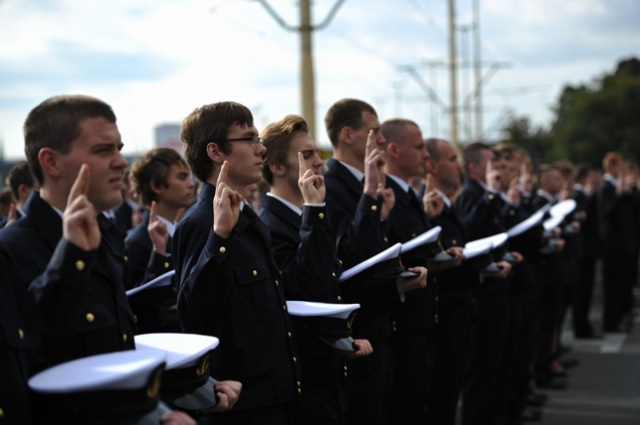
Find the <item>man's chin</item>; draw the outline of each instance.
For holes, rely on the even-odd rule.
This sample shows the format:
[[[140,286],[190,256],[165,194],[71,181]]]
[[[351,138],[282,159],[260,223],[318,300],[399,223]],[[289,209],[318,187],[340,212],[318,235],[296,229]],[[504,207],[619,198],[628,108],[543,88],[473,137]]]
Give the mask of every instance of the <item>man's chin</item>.
[[[121,204],[122,200],[122,196],[115,197],[115,196],[108,199],[104,199],[99,202],[93,202],[95,208],[97,212],[102,212],[109,211]]]

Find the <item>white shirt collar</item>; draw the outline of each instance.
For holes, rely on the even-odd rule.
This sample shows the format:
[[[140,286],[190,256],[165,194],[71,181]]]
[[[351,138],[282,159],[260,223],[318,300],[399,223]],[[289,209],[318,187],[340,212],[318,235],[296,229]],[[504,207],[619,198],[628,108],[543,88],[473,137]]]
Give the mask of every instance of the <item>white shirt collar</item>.
[[[409,189],[412,189],[408,183],[398,177],[391,174],[387,174],[388,178],[389,177],[401,187],[404,192],[408,193]]]
[[[494,189],[489,188],[485,183],[479,180],[476,180],[476,181],[484,190],[494,194],[497,193]]]
[[[354,176],[359,182],[363,181],[364,175],[365,174],[356,168],[344,162],[340,161],[337,161],[341,164],[347,168]]]
[[[542,197],[546,199],[547,201],[551,202],[555,202],[556,199],[551,195],[545,191],[541,189],[538,189],[537,191],[537,195]]]
[[[574,189],[581,192],[585,194],[587,193],[586,188],[582,185],[578,183],[575,183],[574,185]]]
[[[614,186],[617,186],[618,180],[610,174],[606,173],[605,175],[604,173],[603,179],[609,182]]]
[[[440,190],[436,188],[435,190],[434,188],[434,192],[442,197],[443,201],[447,207],[448,208],[452,208],[452,205],[450,199]]]
[[[175,231],[176,223],[168,220],[163,217],[158,215],[157,217],[160,221],[164,223],[170,236],[173,237]]]
[[[270,197],[274,198],[278,200],[288,207],[293,211],[300,216],[302,216],[302,210],[298,207],[292,203],[284,199],[283,198],[273,194],[271,192],[267,192],[266,195]]]

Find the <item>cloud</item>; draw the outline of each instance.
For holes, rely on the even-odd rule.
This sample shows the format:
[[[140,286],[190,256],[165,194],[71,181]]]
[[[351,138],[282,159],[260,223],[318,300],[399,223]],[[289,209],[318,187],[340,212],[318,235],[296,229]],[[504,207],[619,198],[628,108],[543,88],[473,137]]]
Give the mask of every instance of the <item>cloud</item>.
[[[0,0],[0,37],[7,42],[0,44],[0,133],[9,156],[21,155],[20,125],[31,108],[50,95],[69,92],[93,94],[110,102],[118,115],[127,150],[141,151],[151,146],[154,124],[179,121],[198,105],[223,100],[237,100],[254,109],[259,128],[289,113],[300,113],[299,78],[299,33],[284,30],[257,2],[220,0],[112,0],[108,2],[93,0]],[[550,109],[563,85],[587,83],[604,72],[613,70],[618,59],[640,52],[637,24],[640,20],[640,3],[634,0],[541,0],[535,1],[481,0],[482,55],[485,73],[493,61],[508,62],[511,67],[500,69],[484,88],[485,126],[488,131],[508,106],[518,114],[527,114],[535,124],[549,123]],[[418,0],[382,2],[346,0],[326,28],[313,33],[318,138],[320,143],[326,142],[321,120],[330,105],[341,97],[357,97],[374,104],[382,120],[399,114],[415,121],[431,136],[448,137],[449,116],[447,107],[437,110],[438,129],[431,129],[431,109],[425,92],[399,65],[415,65],[425,81],[432,85],[448,107],[449,76],[444,66],[432,72],[423,63],[430,60],[448,61],[447,3]],[[298,20],[297,4],[288,0],[268,0],[286,22],[295,26]],[[312,2],[313,23],[319,24],[327,15],[334,2]],[[472,23],[470,2],[457,1],[457,25]],[[469,71],[459,71],[460,99],[464,98],[462,79],[470,80]]]

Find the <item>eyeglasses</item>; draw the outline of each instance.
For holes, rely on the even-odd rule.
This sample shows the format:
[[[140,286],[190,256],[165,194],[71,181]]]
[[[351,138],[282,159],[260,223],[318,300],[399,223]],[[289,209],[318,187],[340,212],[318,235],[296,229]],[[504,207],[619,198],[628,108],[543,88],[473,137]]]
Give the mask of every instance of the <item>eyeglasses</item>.
[[[228,142],[234,142],[236,141],[249,142],[251,146],[258,146],[263,145],[264,142],[263,139],[257,136],[247,136],[245,137],[226,139],[223,141]]]

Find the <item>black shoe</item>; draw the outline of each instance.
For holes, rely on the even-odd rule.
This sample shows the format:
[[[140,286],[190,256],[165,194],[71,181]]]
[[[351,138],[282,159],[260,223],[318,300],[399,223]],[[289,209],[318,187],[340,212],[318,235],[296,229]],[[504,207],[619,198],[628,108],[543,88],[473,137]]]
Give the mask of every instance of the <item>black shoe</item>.
[[[525,408],[521,414],[521,420],[524,422],[537,422],[541,421],[542,417],[542,410],[531,407],[525,407]]]
[[[569,376],[568,372],[566,371],[561,372],[551,371],[551,375],[552,377],[563,378],[568,378]]]
[[[602,339],[602,335],[599,335],[594,332],[589,332],[591,333],[575,333],[574,336],[577,340],[578,339],[595,340]]]
[[[565,356],[560,356],[558,360],[561,365],[566,369],[570,369],[575,367],[579,365],[580,364],[579,360],[576,359],[571,357]]]
[[[558,350],[559,355],[562,356],[567,354],[571,352],[572,348],[572,346],[563,344],[560,344]]]
[[[604,330],[605,333],[630,333],[632,329],[632,325],[627,322],[623,322],[616,325],[609,325],[605,326],[603,330]]]
[[[568,384],[567,380],[562,378],[556,377],[553,377],[545,379],[536,379],[536,386],[539,388],[554,390],[561,390],[566,389]]]
[[[531,392],[527,398],[527,402],[526,402],[528,406],[536,407],[540,407],[544,406],[547,402],[548,401],[548,397],[545,393],[541,393]]]
[[[598,339],[602,337],[601,335],[596,334],[593,329],[589,324],[574,328],[574,337],[577,339]]]

